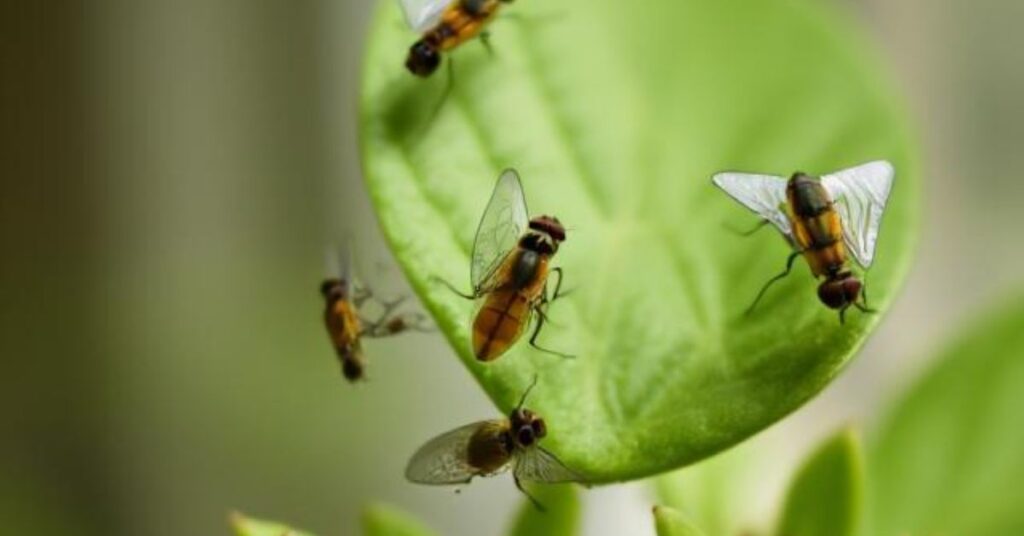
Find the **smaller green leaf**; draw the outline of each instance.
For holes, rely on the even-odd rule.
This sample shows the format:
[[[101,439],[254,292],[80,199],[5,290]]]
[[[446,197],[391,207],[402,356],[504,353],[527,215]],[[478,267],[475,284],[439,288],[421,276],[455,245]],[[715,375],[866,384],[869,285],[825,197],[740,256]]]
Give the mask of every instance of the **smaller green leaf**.
[[[653,509],[656,529],[658,536],[703,536],[704,532],[694,526],[683,513],[670,507],[660,506],[655,506]]]
[[[366,508],[363,515],[363,536],[435,536],[434,532],[410,515],[389,505],[379,504],[373,504]]]
[[[294,529],[279,523],[251,518],[237,512],[233,512],[229,518],[229,522],[236,536],[312,536],[311,534]]]
[[[1024,380],[1024,294],[1017,293],[1006,309],[980,319],[964,337],[946,350],[931,369],[909,389],[905,396],[892,409],[869,449],[869,525],[863,534],[980,535],[1024,535],[1024,455],[1024,397],[1020,396]]]
[[[577,490],[574,485],[567,484],[563,485],[542,485],[534,486],[529,489],[532,496],[545,508],[542,512],[530,501],[525,499],[514,524],[508,534],[512,536],[570,536],[577,533],[579,529],[580,511],[580,503]]]
[[[777,532],[778,536],[850,536],[856,533],[861,518],[864,495],[864,466],[861,442],[857,433],[851,429],[845,429],[823,444],[802,466],[791,485],[786,498],[780,523]]]

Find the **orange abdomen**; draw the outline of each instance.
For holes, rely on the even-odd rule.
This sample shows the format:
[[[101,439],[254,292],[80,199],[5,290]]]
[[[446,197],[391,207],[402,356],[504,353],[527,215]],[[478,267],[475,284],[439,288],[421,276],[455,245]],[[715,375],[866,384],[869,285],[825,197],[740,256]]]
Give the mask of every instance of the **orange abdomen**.
[[[440,38],[438,47],[444,51],[450,50],[480,34],[486,24],[495,16],[500,5],[499,0],[488,0],[481,8],[479,13],[470,13],[463,7],[461,2],[455,2],[444,13],[441,21],[435,31]]]
[[[794,218],[793,225],[793,231],[794,237],[813,273],[817,277],[839,272],[842,267],[846,264],[847,258],[841,222],[838,214],[835,210],[829,209],[816,216],[807,218]]]
[[[516,290],[500,290],[488,294],[473,323],[473,347],[475,356],[482,361],[490,361],[500,356],[519,339],[529,319],[532,300],[524,292]]]
[[[325,323],[333,344],[339,356],[353,352],[357,349],[361,328],[361,324],[355,310],[347,300],[340,300],[327,308],[324,317]]]

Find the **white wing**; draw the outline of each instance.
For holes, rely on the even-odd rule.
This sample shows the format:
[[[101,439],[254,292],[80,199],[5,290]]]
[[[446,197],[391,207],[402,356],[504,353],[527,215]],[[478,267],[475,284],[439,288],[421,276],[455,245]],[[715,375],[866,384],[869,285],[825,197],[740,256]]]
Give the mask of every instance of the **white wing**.
[[[467,462],[467,448],[471,437],[481,426],[486,425],[488,421],[482,421],[460,427],[433,438],[417,450],[408,463],[405,473],[406,478],[412,482],[436,485],[467,483],[479,472]]]
[[[766,175],[727,172],[716,174],[712,179],[715,185],[724,191],[734,199],[773,224],[788,240],[792,240],[792,231],[789,220],[784,207],[787,201],[786,194],[787,181],[784,177]]]
[[[525,197],[518,174],[515,170],[510,169],[503,172],[499,178],[478,227],[473,247],[471,273],[471,284],[477,292],[509,252],[513,250],[529,222]]]
[[[515,459],[513,474],[520,480],[548,483],[573,482],[585,483],[585,477],[566,466],[554,455],[540,446],[533,446],[519,451]]]
[[[460,0],[401,0],[401,5],[407,22],[414,31],[422,33],[436,25],[440,20],[442,15],[446,8],[455,2]]]
[[[845,243],[859,264],[866,270],[872,263],[882,216],[892,187],[895,171],[892,165],[885,161],[875,161],[821,177],[822,184],[832,197],[843,224]]]

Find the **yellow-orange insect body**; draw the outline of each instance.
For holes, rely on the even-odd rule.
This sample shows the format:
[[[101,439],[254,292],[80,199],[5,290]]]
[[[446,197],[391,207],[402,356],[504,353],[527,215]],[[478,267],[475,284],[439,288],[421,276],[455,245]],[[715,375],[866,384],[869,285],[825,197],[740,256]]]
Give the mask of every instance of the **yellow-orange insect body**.
[[[889,162],[877,161],[816,178],[797,172],[787,180],[782,177],[741,173],[719,173],[713,179],[714,183],[735,199],[764,218],[764,222],[774,224],[794,248],[784,272],[773,278],[763,287],[750,309],[754,308],[769,286],[788,274],[796,257],[803,256],[815,277],[824,279],[818,289],[818,297],[827,307],[839,310],[841,322],[847,309],[852,306],[869,313],[863,291],[863,285],[848,267],[848,257],[850,253],[863,268],[867,269],[872,261],[882,214],[892,185],[894,170]]]
[[[401,298],[391,301],[382,301],[375,298],[367,287],[356,287],[353,280],[350,251],[338,256],[341,272],[338,276],[328,278],[321,283],[320,291],[325,301],[323,320],[345,378],[351,382],[364,379],[365,362],[361,341],[363,337],[385,337],[408,331],[431,331],[424,324],[426,319],[419,313],[395,313],[405,299]],[[360,307],[373,298],[382,312],[376,319],[368,320],[360,315]]]
[[[323,315],[324,323],[338,358],[341,363],[344,376],[350,381],[355,381],[363,377],[364,362],[360,339],[363,330],[362,323],[351,300],[349,283],[341,279],[326,279],[321,286],[321,292],[325,299],[326,303]]]
[[[537,346],[536,340],[545,321],[547,305],[558,298],[562,279],[561,268],[551,266],[551,260],[566,237],[564,228],[557,218],[548,216],[529,218],[521,183],[516,171],[509,169],[500,176],[478,228],[473,248],[471,271],[472,292],[466,295],[452,288],[465,298],[477,300],[477,308],[472,321],[472,348],[477,359],[487,362],[497,359],[519,340],[528,325],[536,318],[537,322],[530,340],[532,346],[548,353],[572,357]],[[557,273],[559,277],[552,296],[547,293],[550,273]]]
[[[500,356],[519,339],[534,313],[546,299],[546,288],[549,272],[549,263],[559,244],[565,238],[564,229],[556,218],[541,216],[530,221],[530,228],[522,238],[516,250],[509,254],[491,277],[481,304],[473,323],[473,346],[476,357],[482,361],[490,361]]]
[[[538,443],[547,436],[547,427],[543,418],[532,411],[522,407],[529,391],[536,383],[536,378],[506,419],[493,419],[465,425],[435,437],[420,447],[410,460],[406,468],[405,477],[412,482],[431,485],[448,485],[469,483],[473,478],[493,476],[511,468],[515,485],[541,509],[540,504],[522,488],[522,480],[548,483],[569,482],[585,482],[584,477],[566,466],[555,456]]]
[[[403,0],[403,6],[411,26],[416,30],[422,32],[422,38],[411,47],[406,62],[406,67],[414,74],[425,77],[430,75],[439,67],[443,52],[450,51],[463,43],[480,35],[486,26],[496,15],[502,3],[507,3],[512,0]]]

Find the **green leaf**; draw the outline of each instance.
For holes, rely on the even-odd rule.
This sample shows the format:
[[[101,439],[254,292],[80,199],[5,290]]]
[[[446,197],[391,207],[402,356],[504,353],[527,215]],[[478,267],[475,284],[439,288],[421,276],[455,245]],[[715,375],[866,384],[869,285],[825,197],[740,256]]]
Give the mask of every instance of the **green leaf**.
[[[693,463],[738,442],[785,416],[820,391],[840,370],[882,316],[853,313],[845,326],[816,299],[816,285],[804,263],[771,291],[753,317],[741,315],[764,282],[783,269],[789,248],[771,229],[743,239],[725,228],[752,226],[757,220],[709,183],[712,173],[731,168],[789,175],[796,169],[819,174],[878,158],[893,161],[898,173],[870,281],[872,306],[885,310],[908,268],[917,221],[917,174],[901,115],[878,70],[845,20],[816,3],[799,0],[651,0],[639,8],[634,2],[566,0],[510,3],[491,27],[494,56],[474,41],[455,50],[454,87],[435,119],[427,123],[447,83],[444,71],[425,81],[403,71],[404,54],[416,37],[404,29],[396,1],[384,2],[371,29],[363,80],[360,132],[365,179],[384,232],[405,274],[466,366],[503,411],[512,408],[536,371],[542,379],[527,404],[546,418],[550,432],[545,446],[594,483],[634,479]],[[552,322],[538,338],[542,346],[574,352],[579,358],[567,360],[535,351],[524,340],[494,363],[477,363],[470,350],[469,322],[475,306],[431,279],[439,276],[469,291],[469,257],[477,224],[501,169],[512,165],[520,170],[532,214],[556,214],[570,231],[554,262],[565,268],[567,286],[575,291],[548,310]]]
[[[366,508],[363,517],[363,536],[433,536],[436,534],[426,527],[416,519],[408,514],[388,505],[374,504]]]
[[[798,472],[787,494],[780,523],[776,533],[780,536],[853,536],[858,529],[862,516],[864,488],[864,471],[863,456],[859,438],[853,430],[844,430],[821,446],[804,464]]]
[[[311,534],[293,529],[283,524],[251,518],[240,513],[234,512],[229,516],[229,522],[236,536],[312,536]]]
[[[869,508],[874,525],[864,534],[968,535],[975,536],[1024,534],[1024,423],[1024,397],[1020,394],[1024,383],[1024,294],[1018,294],[1017,300],[1000,313],[984,319],[949,349],[894,408],[869,452]]]
[[[529,487],[530,494],[544,506],[544,511],[539,510],[528,500],[524,500],[508,536],[571,536],[578,533],[580,517],[580,504],[577,488],[573,485],[538,485]]]
[[[655,525],[658,536],[703,536],[704,532],[695,527],[681,512],[672,508],[664,506],[655,506],[653,512],[655,519]]]

